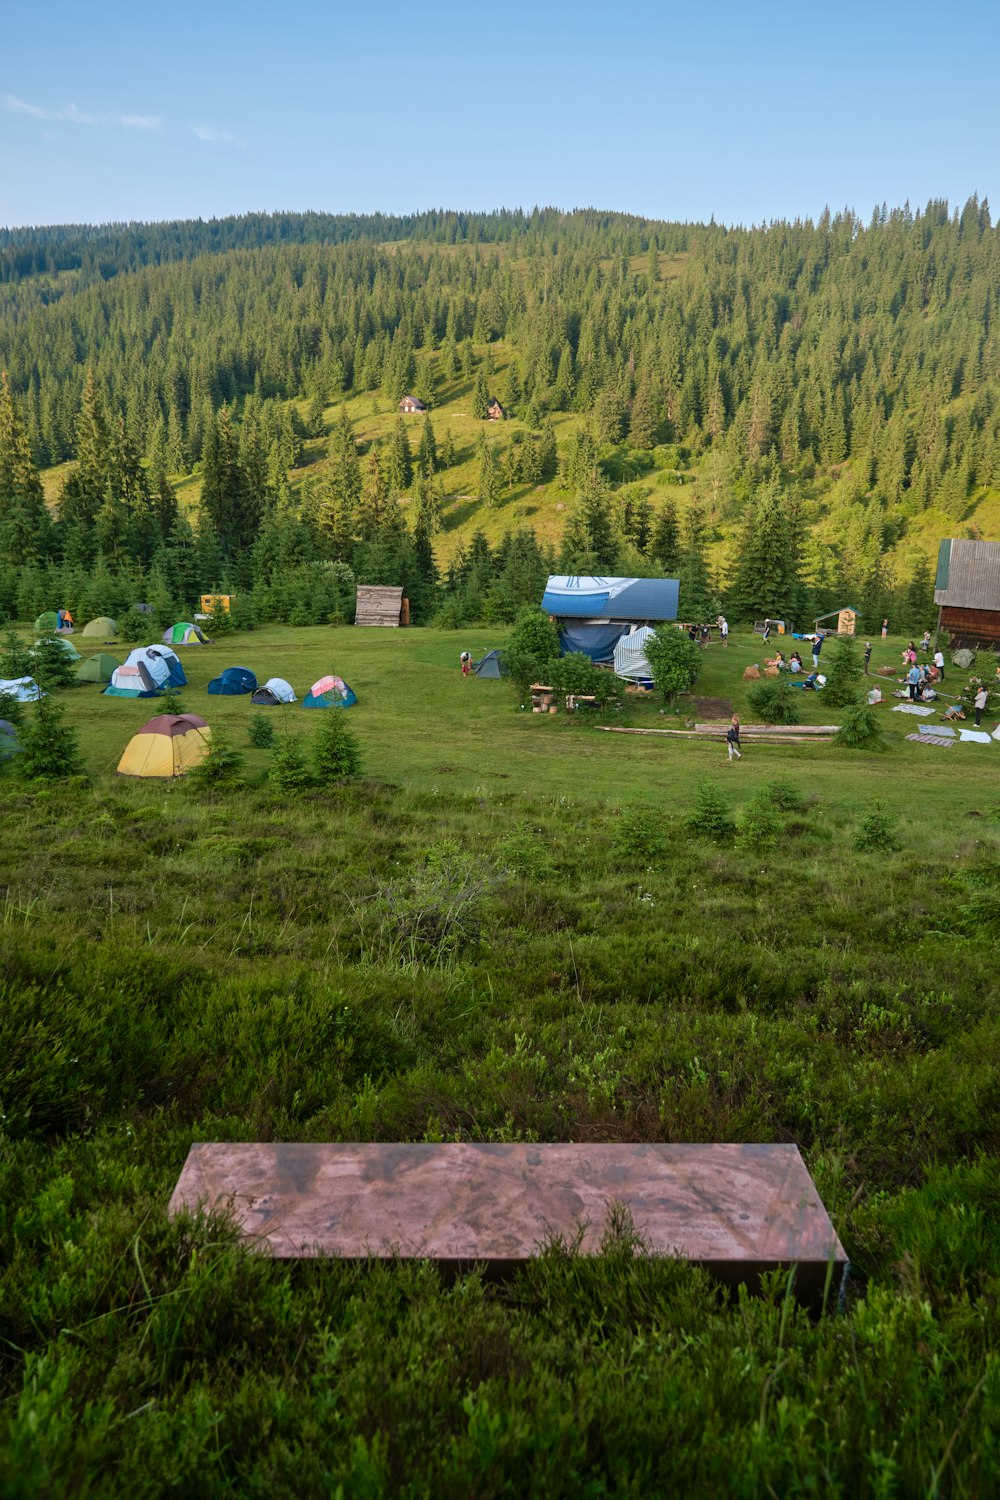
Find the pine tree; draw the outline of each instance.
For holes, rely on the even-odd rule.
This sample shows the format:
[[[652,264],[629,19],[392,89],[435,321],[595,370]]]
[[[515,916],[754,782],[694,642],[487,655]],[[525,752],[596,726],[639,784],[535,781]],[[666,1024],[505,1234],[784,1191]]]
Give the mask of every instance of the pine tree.
[[[694,623],[707,621],[718,613],[718,605],[709,581],[706,551],[704,518],[700,505],[692,503],[685,519],[682,553],[678,570],[679,588],[679,610],[681,619]]]
[[[312,398],[307,409],[305,420],[305,428],[307,436],[314,439],[322,438],[326,435],[325,402],[321,392],[317,391]]]
[[[438,466],[436,443],[431,419],[428,414],[423,421],[417,459],[417,466],[424,477],[428,479],[432,477]]]
[[[453,468],[457,460],[457,455],[454,441],[450,428],[446,430],[441,452],[441,466],[445,469]]]
[[[651,544],[651,554],[669,576],[676,576],[680,561],[679,529],[676,506],[672,500],[666,500],[661,508],[655,522]]]
[[[398,495],[409,488],[413,475],[413,466],[411,450],[404,420],[400,416],[396,422],[390,442],[386,466],[386,475],[390,490]]]
[[[660,419],[660,403],[654,383],[651,378],[645,377],[640,382],[629,414],[628,435],[630,444],[641,449],[650,449],[656,446]]]
[[[542,427],[538,447],[538,465],[540,480],[544,482],[554,478],[558,469],[558,457],[555,433],[551,420],[546,420]]]
[[[478,490],[480,502],[490,509],[498,509],[501,499],[501,487],[495,445],[487,441],[483,446],[481,454]]]
[[[33,464],[26,434],[15,407],[6,372],[0,372],[0,563],[16,567],[28,566],[40,556],[45,546],[49,522],[40,478]]]
[[[472,393],[472,416],[478,420],[486,420],[488,413],[488,408],[490,399],[486,373],[481,367],[477,373]]]
[[[772,483],[759,491],[746,508],[742,528],[736,539],[736,553],[728,601],[730,610],[736,618],[747,620],[759,617],[793,619],[801,597],[801,583],[797,573],[797,558],[786,504],[776,485]]]

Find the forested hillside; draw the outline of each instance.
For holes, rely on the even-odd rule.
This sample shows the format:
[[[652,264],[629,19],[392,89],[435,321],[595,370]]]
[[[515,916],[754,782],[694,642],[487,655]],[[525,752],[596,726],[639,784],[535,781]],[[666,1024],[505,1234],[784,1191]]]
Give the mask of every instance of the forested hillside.
[[[930,559],[940,535],[995,534],[1000,520],[1000,340],[993,312],[1000,286],[1000,246],[987,205],[972,198],[959,213],[933,201],[925,208],[747,229],[657,223],[597,212],[387,217],[280,215],[177,224],[16,230],[0,234],[0,367],[9,374],[0,403],[0,611],[23,616],[61,602],[86,612],[117,611],[145,593],[168,612],[218,584],[235,589],[255,616],[309,622],[349,611],[354,581],[405,583],[419,619],[509,618],[548,570],[678,572],[688,619],[725,605],[737,619],[764,612],[802,618],[842,602],[921,625],[930,608]],[[429,415],[396,416],[404,393],[423,399]],[[507,421],[485,421],[489,398],[502,401]]]

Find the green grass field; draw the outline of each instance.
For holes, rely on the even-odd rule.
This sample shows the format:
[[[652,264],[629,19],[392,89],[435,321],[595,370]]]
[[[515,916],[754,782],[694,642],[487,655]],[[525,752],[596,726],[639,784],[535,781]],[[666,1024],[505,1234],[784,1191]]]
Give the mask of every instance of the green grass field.
[[[605,735],[585,720],[521,713],[510,684],[461,679],[458,652],[502,645],[503,633],[322,629],[257,631],[180,653],[191,683],[181,697],[246,754],[242,782],[227,790],[115,777],[118,755],[158,701],[108,699],[89,686],[59,693],[85,754],[88,777],[32,786],[0,774],[0,1495],[361,1496],[990,1495],[1000,1482],[1000,1027],[996,1007],[1000,905],[1000,745],[934,751],[904,741],[913,719],[884,710],[890,750],[874,757],[824,746],[752,746],[730,767],[722,743]],[[626,1238],[587,1262],[558,1247],[509,1280],[442,1279],[431,1265],[272,1264],[240,1248],[224,1221],[167,1222],[164,1208],[192,1140],[797,1141],[853,1263],[844,1308],[811,1318],[778,1276],[762,1295],[728,1298],[698,1268],[638,1257]],[[311,741],[321,715],[207,696],[205,684],[227,664],[287,677],[301,695],[321,673],[339,671],[360,696],[348,715],[364,753],[364,779],[283,798],[262,779],[268,756],[245,738],[252,714]],[[762,652],[747,636],[706,652],[697,692],[747,709],[742,669]],[[708,783],[736,823],[715,842],[685,822]],[[858,848],[859,828],[874,799],[887,804],[891,838],[882,847]],[[618,722],[663,726],[656,701],[631,705]],[[806,696],[810,723],[840,718]],[[897,664],[900,642],[889,641],[874,657]]]

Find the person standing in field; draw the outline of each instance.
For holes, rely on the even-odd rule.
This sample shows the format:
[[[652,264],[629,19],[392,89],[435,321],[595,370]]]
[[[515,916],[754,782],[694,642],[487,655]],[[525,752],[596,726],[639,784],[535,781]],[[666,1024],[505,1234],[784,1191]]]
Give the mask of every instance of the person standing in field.
[[[717,621],[719,629],[722,647],[728,647],[728,635],[729,631],[728,622],[725,617],[720,615]]]
[[[884,618],[882,623],[881,634],[882,641],[886,640],[888,633],[888,627],[889,623],[887,618]]]
[[[986,707],[988,699],[988,691],[986,685],[982,684],[977,691],[975,695],[973,704],[975,711],[975,724],[978,728],[981,724],[982,714]]]
[[[866,640],[863,658],[864,675],[869,675],[869,668],[872,651],[872,643]]]
[[[812,645],[812,659],[814,671],[818,670],[820,654],[825,637],[825,633],[820,629]]]
[[[769,638],[771,629],[771,621],[769,618],[765,618],[762,638],[763,642],[767,642]]]
[[[921,675],[920,670],[915,663],[910,666],[906,678],[909,688],[910,701],[916,702],[918,697],[918,692],[921,682]]]
[[[945,664],[945,658],[940,646],[935,652],[933,658],[934,667],[937,669],[939,681],[943,682],[945,678],[945,674],[944,670]]]
[[[726,734],[728,757],[730,764],[734,758],[741,759],[740,738],[740,723],[738,715],[734,713],[729,727]]]

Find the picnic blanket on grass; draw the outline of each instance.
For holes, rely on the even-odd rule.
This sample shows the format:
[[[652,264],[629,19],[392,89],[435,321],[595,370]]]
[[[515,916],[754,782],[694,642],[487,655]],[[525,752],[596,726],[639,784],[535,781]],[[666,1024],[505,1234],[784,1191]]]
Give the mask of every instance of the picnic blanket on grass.
[[[963,728],[959,732],[959,737],[961,741],[966,742],[991,743],[991,736],[987,732],[980,730]]]
[[[933,707],[921,705],[912,702],[895,705],[892,711],[904,713],[923,717],[933,714],[935,711]]]
[[[936,734],[926,733],[914,733],[906,736],[907,741],[949,749],[954,748],[958,741],[954,739],[948,739]]]
[[[940,738],[957,739],[957,731],[947,725],[926,725],[922,724],[918,727],[920,735],[934,735]]]

